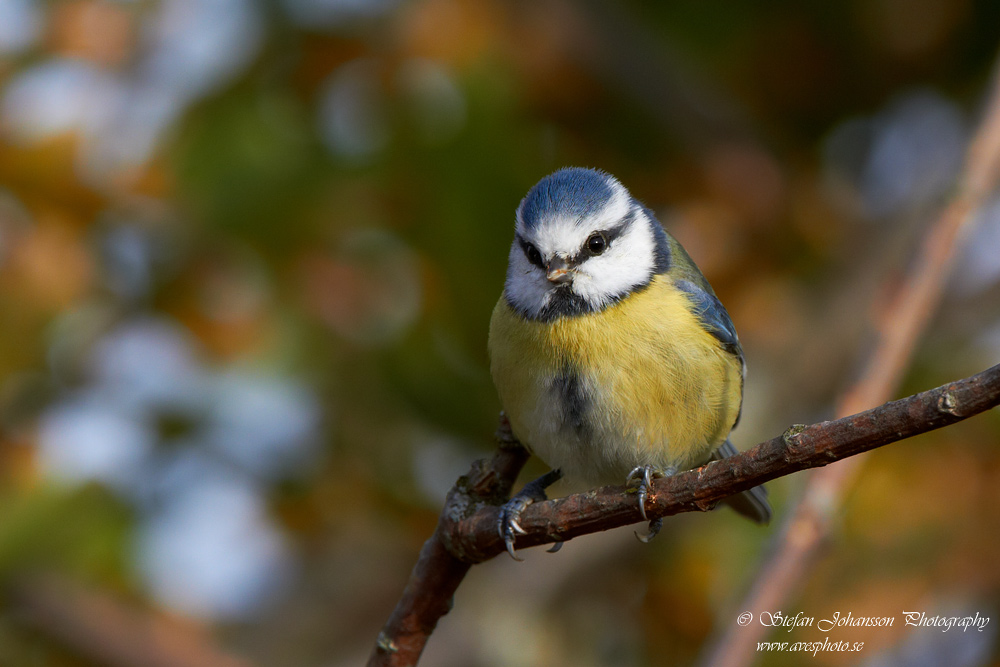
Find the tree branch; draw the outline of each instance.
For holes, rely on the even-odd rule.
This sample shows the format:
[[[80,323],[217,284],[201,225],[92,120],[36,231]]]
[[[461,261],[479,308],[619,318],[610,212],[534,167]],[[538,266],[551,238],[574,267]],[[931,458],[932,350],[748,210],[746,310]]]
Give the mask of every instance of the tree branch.
[[[841,419],[805,426],[793,426],[782,435],[761,443],[741,454],[654,482],[645,512],[651,518],[711,509],[720,500],[778,477],[820,466],[951,424],[1000,405],[1000,364],[976,375]],[[499,508],[528,455],[510,435],[509,426],[503,418],[498,433],[502,447],[488,464],[478,460],[450,492],[434,535],[425,543],[404,594],[377,641],[368,665],[415,665],[438,620],[450,609],[452,596],[472,564],[488,560],[506,550],[496,530]],[[530,505],[519,522],[528,533],[516,539],[520,548],[565,540],[642,521],[634,494],[620,486],[612,486]]]

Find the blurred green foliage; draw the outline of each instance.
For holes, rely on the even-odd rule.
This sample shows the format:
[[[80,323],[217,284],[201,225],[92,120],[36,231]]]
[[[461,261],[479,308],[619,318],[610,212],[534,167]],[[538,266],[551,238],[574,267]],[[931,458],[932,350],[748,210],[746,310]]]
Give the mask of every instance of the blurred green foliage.
[[[734,438],[743,448],[794,423],[823,418],[866,354],[879,311],[927,225],[948,195],[994,64],[1000,4],[967,0],[754,3],[450,0],[356,2],[210,0],[1,0],[0,70],[0,591],[41,570],[127,597],[151,616],[180,615],[211,630],[218,643],[260,665],[359,665],[391,609],[449,485],[489,448],[499,405],[489,379],[486,340],[490,312],[502,288],[515,207],[534,181],[565,164],[601,167],[619,177],[686,245],[732,313],[747,352],[749,371],[744,419]],[[477,566],[427,650],[428,665],[597,665],[690,664],[716,629],[734,621],[734,605],[803,480],[796,476],[770,484],[779,520],[764,531],[723,512],[676,518],[649,549],[625,532],[575,541],[559,554]],[[903,608],[995,614],[1000,605],[997,553],[1000,419],[994,414],[875,454],[844,510],[838,537],[788,612],[898,614]],[[1000,271],[967,256],[905,385],[914,392],[993,364],[1000,349]],[[0,613],[0,659],[13,664],[89,665],[96,658],[42,621],[28,619],[13,599]],[[259,543],[225,542],[179,555],[148,544],[199,546],[206,534],[183,531],[184,475],[215,480],[233,495],[207,496],[219,534],[243,519]],[[106,425],[143,432],[148,451],[117,450],[96,462],[66,444],[65,409],[97,405]],[[869,642],[861,660],[899,662],[920,636],[896,629],[839,635]],[[167,594],[193,587],[226,598],[229,589],[260,591],[230,603]],[[999,655],[991,633],[968,664],[993,664]],[[234,400],[232,373],[246,373],[253,391]],[[239,453],[239,439],[261,436],[260,455]],[[800,664],[800,656],[772,654],[761,664]],[[264,553],[237,575],[237,555]],[[174,539],[150,541],[171,517]],[[829,654],[823,664],[857,664],[855,657]],[[996,232],[985,231],[969,245],[987,249]],[[995,209],[981,227],[1000,228]],[[63,625],[76,618],[69,599]]]

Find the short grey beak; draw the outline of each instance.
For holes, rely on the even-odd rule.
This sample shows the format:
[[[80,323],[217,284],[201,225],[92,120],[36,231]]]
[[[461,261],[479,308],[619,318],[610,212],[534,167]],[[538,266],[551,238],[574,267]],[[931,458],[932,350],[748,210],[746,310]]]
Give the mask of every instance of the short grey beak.
[[[572,281],[571,267],[565,258],[555,256],[547,265],[547,278],[551,283],[562,284]]]

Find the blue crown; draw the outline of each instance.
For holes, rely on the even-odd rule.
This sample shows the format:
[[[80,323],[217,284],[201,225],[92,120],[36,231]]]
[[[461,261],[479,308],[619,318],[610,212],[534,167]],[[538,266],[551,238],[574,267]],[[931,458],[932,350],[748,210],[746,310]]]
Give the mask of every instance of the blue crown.
[[[601,209],[614,194],[611,176],[601,171],[593,169],[571,167],[561,169],[542,179],[530,190],[522,201],[519,208],[521,220],[528,229],[536,228],[542,219],[555,215],[574,217],[579,221]]]

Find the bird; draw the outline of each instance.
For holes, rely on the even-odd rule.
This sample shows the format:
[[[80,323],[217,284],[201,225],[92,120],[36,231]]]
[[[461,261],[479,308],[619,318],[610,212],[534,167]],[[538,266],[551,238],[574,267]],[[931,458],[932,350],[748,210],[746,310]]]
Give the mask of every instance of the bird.
[[[647,208],[612,175],[596,168],[565,167],[543,178],[527,192],[517,208],[503,291],[491,315],[488,342],[491,375],[514,436],[552,470],[528,484],[502,506],[497,528],[510,556],[520,561],[513,547],[516,534],[526,533],[517,521],[530,503],[546,499],[546,488],[563,477],[593,486],[625,483],[637,487],[640,514],[646,519],[645,503],[654,477],[666,476],[738,453],[729,436],[741,416],[745,370],[744,354],[732,319],[688,253]],[[742,515],[765,525],[773,514],[762,486],[725,500]],[[653,519],[644,542],[660,531],[663,519]]]

